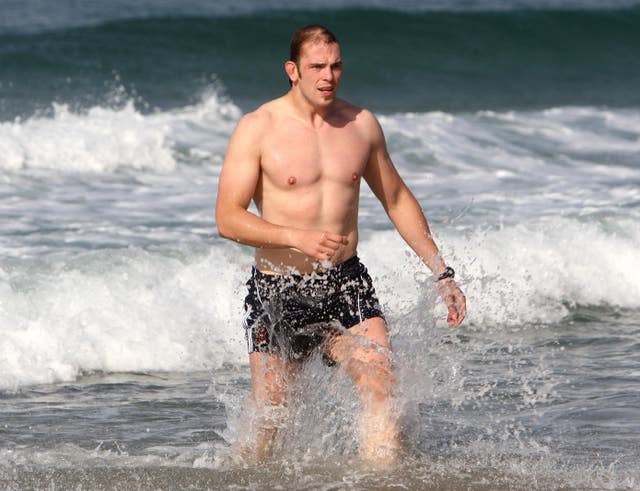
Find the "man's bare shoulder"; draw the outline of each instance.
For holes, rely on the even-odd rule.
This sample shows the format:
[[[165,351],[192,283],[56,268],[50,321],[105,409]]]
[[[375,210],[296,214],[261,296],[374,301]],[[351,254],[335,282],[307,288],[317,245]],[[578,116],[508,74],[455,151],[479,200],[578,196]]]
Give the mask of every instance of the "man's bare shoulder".
[[[266,102],[253,111],[247,113],[242,116],[238,124],[238,129],[244,132],[249,132],[257,134],[262,134],[270,128],[271,128],[283,110],[284,102],[279,98]]]
[[[263,105],[251,112],[244,114],[241,118],[237,127],[247,130],[257,131],[265,128],[270,124],[272,116],[271,112]]]
[[[334,110],[335,114],[344,117],[358,121],[359,124],[369,124],[376,119],[373,113],[369,110],[342,99],[336,99],[334,103]]]
[[[374,113],[368,109],[355,105],[347,101],[339,99],[340,100],[336,100],[336,112],[339,113],[341,119],[348,121],[352,121],[360,130],[365,135],[372,140],[379,138],[380,130],[380,125]]]

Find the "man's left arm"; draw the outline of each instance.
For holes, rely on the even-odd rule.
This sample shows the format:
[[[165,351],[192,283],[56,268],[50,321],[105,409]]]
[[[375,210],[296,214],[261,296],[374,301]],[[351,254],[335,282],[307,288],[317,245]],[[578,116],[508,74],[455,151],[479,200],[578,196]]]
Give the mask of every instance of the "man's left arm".
[[[447,267],[431,234],[427,220],[420,205],[398,173],[388,153],[382,129],[374,116],[366,110],[364,116],[363,127],[371,143],[371,153],[363,176],[374,193],[380,201],[391,220],[402,237],[437,277],[445,273]],[[438,289],[448,308],[447,322],[452,327],[457,327],[466,316],[466,299],[451,276],[437,282]]]

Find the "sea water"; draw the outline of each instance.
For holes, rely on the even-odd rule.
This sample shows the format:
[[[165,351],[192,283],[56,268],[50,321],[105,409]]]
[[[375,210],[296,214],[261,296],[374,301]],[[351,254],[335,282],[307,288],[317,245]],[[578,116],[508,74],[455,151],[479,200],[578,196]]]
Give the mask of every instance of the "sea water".
[[[55,10],[36,2],[4,2],[0,15],[0,480],[6,489],[275,489],[556,489],[632,489],[640,486],[640,87],[640,10],[631,2],[403,2],[208,3],[188,2],[57,3]],[[382,207],[364,184],[361,198],[359,254],[372,275],[390,327],[398,382],[397,399],[408,451],[399,469],[378,474],[359,463],[357,443],[358,400],[347,376],[313,357],[305,368],[273,461],[260,467],[245,466],[231,452],[250,382],[242,321],[242,301],[252,260],[250,249],[217,237],[213,212],[218,178],[228,139],[240,116],[288,89],[281,67],[293,29],[312,22],[326,23],[341,40],[345,67],[342,95],[377,112],[394,162],[426,212],[437,241],[468,299],[468,318],[458,331],[450,331],[431,276],[393,229]]]

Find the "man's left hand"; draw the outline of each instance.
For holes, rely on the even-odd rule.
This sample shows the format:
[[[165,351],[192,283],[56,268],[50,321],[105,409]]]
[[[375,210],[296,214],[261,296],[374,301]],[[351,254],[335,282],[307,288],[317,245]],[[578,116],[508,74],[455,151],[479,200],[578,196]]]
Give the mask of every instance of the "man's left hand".
[[[457,328],[465,318],[466,314],[466,298],[460,289],[452,278],[449,278],[438,281],[437,286],[440,293],[448,309],[447,322],[451,328]]]

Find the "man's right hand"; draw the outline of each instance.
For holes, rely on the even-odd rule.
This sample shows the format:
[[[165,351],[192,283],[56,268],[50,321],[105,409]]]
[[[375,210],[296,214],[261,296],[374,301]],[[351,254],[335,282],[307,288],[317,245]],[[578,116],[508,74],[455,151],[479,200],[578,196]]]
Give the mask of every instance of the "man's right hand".
[[[348,240],[346,236],[326,231],[310,230],[301,230],[297,229],[292,234],[292,245],[297,249],[311,257],[320,260],[326,260],[331,259],[340,247],[348,244]]]

